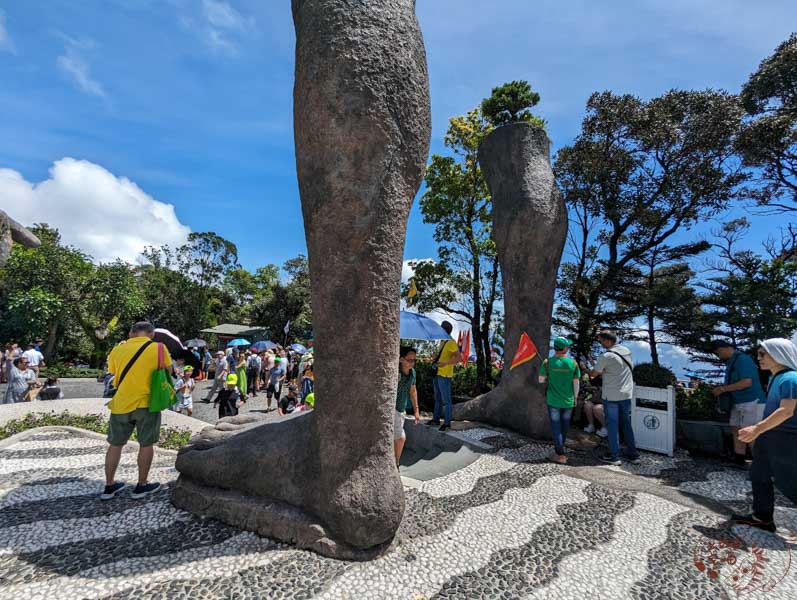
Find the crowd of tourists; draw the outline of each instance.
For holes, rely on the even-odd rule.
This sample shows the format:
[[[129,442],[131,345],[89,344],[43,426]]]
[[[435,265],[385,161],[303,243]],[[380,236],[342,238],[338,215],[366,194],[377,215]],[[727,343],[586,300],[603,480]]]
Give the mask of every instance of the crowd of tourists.
[[[7,386],[1,402],[5,404],[37,400],[51,400],[63,398],[63,394],[60,388],[56,377],[46,377],[43,382],[40,377],[42,368],[46,366],[41,346],[44,340],[38,340],[29,342],[24,350],[17,344],[9,343],[0,355],[0,383],[6,383]]]
[[[267,404],[266,412],[277,411],[280,416],[299,411],[312,410],[315,401],[314,390],[313,356],[311,352],[299,353],[278,345],[274,349],[260,352],[235,348],[217,351],[214,359],[207,350],[203,357],[203,370],[212,384],[204,401],[218,406],[219,418],[237,415],[239,410],[248,399],[265,393]],[[187,367],[182,370],[178,364],[175,370],[178,401],[174,409],[192,414],[193,369]]]

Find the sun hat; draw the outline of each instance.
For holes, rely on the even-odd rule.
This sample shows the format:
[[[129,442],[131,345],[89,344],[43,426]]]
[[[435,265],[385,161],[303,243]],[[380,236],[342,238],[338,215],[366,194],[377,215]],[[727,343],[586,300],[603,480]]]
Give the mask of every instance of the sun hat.
[[[234,385],[238,383],[238,378],[236,374],[229,374],[226,379],[226,383]]]
[[[573,343],[572,341],[563,337],[556,337],[554,340],[554,349],[557,351],[562,351],[570,347]]]

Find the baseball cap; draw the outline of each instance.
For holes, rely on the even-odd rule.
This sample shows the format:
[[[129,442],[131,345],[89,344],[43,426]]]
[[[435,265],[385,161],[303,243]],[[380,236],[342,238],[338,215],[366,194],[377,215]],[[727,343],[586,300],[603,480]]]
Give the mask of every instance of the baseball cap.
[[[229,374],[226,379],[226,383],[228,384],[232,384],[233,385],[238,383],[238,378],[236,374]]]
[[[193,371],[194,369],[191,365],[187,365],[189,366],[184,367],[184,371]]]
[[[573,342],[563,337],[558,337],[554,339],[554,349],[557,351],[562,351],[572,346]]]

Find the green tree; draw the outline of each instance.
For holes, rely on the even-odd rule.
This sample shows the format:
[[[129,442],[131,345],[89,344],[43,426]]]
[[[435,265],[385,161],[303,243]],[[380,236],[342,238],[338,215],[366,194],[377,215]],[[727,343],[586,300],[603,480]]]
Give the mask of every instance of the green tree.
[[[424,222],[435,225],[434,238],[438,245],[438,261],[414,261],[410,263],[415,270],[415,281],[419,292],[416,305],[423,312],[440,309],[470,325],[477,362],[476,392],[484,391],[491,376],[489,367],[490,351],[490,333],[498,316],[497,305],[501,298],[500,273],[494,242],[491,237],[491,198],[478,164],[478,147],[492,127],[481,115],[477,108],[464,115],[452,118],[444,142],[454,156],[433,155],[425,176],[426,190],[420,201]]]
[[[86,279],[80,291],[80,300],[71,316],[81,328],[92,347],[91,364],[96,367],[101,366],[110,349],[127,335],[126,325],[142,318],[145,311],[145,300],[134,271],[132,267],[118,259],[115,263],[96,265]]]
[[[642,318],[644,325],[626,336],[627,339],[644,341],[649,344],[652,364],[660,366],[659,344],[675,344],[679,342],[684,324],[693,321],[695,309],[701,304],[692,282],[694,273],[686,261],[708,250],[711,246],[707,241],[672,246],[665,245],[655,248],[626,268],[626,273],[618,280],[618,284],[606,295],[617,305],[617,312],[621,319],[633,319]]]
[[[746,349],[752,349],[765,339],[776,337],[790,338],[797,329],[797,231],[792,227],[787,229],[778,241],[771,239],[766,243],[763,254],[737,247],[749,230],[750,224],[746,219],[738,219],[727,223],[719,230],[714,233],[716,240],[714,245],[718,258],[712,264],[715,275],[708,278],[704,285],[706,292],[702,299],[706,312],[714,321],[713,331],[703,333],[704,341],[717,336],[723,337]],[[704,352],[708,349],[702,344],[694,348],[696,352]]]
[[[45,340],[44,354],[49,361],[63,340],[67,327],[82,299],[81,291],[93,270],[89,257],[75,248],[62,245],[59,231],[41,223],[30,229],[42,241],[39,248],[27,249],[15,244],[7,264],[0,272],[0,308],[5,318],[0,319],[0,338],[7,340],[17,340],[23,343],[38,337]]]
[[[252,323],[266,328],[274,340],[280,343],[287,340],[283,332],[285,324],[290,321],[290,330],[287,341],[294,339],[307,339],[312,333],[312,314],[309,264],[305,255],[301,254],[285,262],[283,269],[287,275],[286,281],[282,282],[277,278],[278,274],[273,264],[258,270],[256,276],[263,286],[263,294],[252,303]],[[267,292],[265,285],[269,286]]]
[[[776,210],[797,211],[797,32],[777,47],[773,55],[765,59],[743,87],[741,94],[742,103],[749,117],[739,137],[737,146],[758,185],[750,190],[752,196],[759,204]]]
[[[188,267],[180,270],[176,251],[166,245],[158,248],[148,247],[141,253],[146,263],[138,269],[139,284],[145,301],[145,317],[158,327],[166,328],[182,338],[194,337],[200,329],[218,324],[217,316],[221,309],[222,304],[214,290],[200,285],[187,271]]]
[[[570,259],[563,264],[560,274],[558,307],[555,316],[555,325],[575,338],[575,352],[583,356],[590,352],[596,331],[601,326],[628,327],[628,318],[610,299],[630,267],[669,241],[671,236],[725,210],[744,178],[732,144],[741,122],[741,109],[736,98],[726,92],[709,91],[672,91],[646,102],[629,94],[620,96],[607,92],[593,94],[588,101],[581,132],[573,145],[562,148],[556,155],[554,169],[571,214],[568,248]]]
[[[144,263],[140,269],[140,280],[145,299],[147,317],[158,326],[166,328],[182,338],[195,336],[199,330],[219,323],[229,312],[231,316],[237,316],[235,300],[225,293],[224,284],[227,279],[237,277],[232,274],[240,270],[236,245],[213,232],[190,233],[187,243],[176,248],[165,245],[158,247],[148,247],[141,253]]]
[[[546,126],[544,120],[532,114],[530,110],[540,102],[540,95],[533,91],[528,81],[522,80],[507,83],[493,89],[490,97],[483,100],[481,107],[481,112],[485,120],[494,127],[517,122],[528,122],[542,127]]]
[[[182,271],[187,270],[199,285],[205,288],[212,286],[220,286],[227,274],[240,268],[238,261],[237,247],[234,243],[213,232],[195,232],[189,234],[187,243],[178,250],[177,257]]]

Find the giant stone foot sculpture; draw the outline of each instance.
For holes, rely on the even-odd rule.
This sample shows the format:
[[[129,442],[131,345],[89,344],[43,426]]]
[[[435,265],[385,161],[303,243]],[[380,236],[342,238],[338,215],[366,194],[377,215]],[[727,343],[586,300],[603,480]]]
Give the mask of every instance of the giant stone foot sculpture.
[[[204,432],[179,454],[176,465],[181,474],[172,498],[175,505],[335,557],[361,559],[376,555],[390,544],[404,513],[404,495],[392,453],[392,417],[397,381],[400,279],[407,220],[428,153],[431,126],[425,51],[412,0],[293,0],[293,12],[297,35],[294,116],[297,167],[310,263],[315,343],[316,410],[276,423],[261,425],[236,417]],[[352,378],[352,353],[357,351],[357,369]]]
[[[4,267],[10,255],[13,243],[15,242],[27,248],[37,248],[40,244],[40,240],[33,234],[19,223],[9,216],[2,210],[0,210],[0,267]]]
[[[506,361],[500,385],[486,394],[454,407],[454,418],[458,420],[475,420],[506,427],[536,437],[548,437],[548,421],[544,388],[536,382],[541,359],[536,359],[509,370],[521,333],[527,332],[538,348],[543,359],[547,355],[557,274],[567,233],[568,221],[566,206],[555,183],[549,156],[550,141],[544,129],[525,123],[517,123],[497,128],[484,140],[479,150],[479,161],[492,196],[493,206],[493,234],[502,271],[504,293]]]

